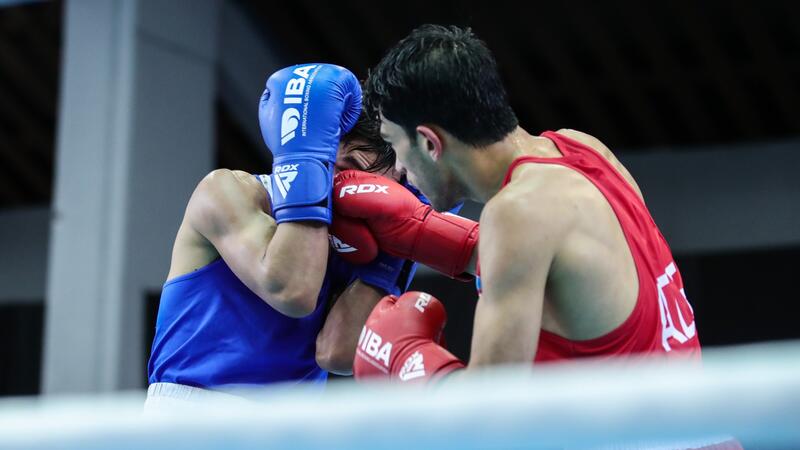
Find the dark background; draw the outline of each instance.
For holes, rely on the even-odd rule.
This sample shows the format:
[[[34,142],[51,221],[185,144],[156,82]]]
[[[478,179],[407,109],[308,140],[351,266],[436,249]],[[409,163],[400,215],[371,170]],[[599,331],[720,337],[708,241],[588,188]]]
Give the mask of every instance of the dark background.
[[[758,1],[706,1],[502,2],[426,1],[380,2],[361,0],[333,2],[294,0],[289,7],[274,2],[238,1],[270,41],[280,42],[279,53],[286,62],[330,61],[349,67],[362,78],[385,50],[414,27],[425,22],[470,25],[495,53],[514,107],[523,125],[530,131],[570,127],[593,134],[621,153],[649,152],[657,149],[688,153],[704,145],[748,143],[800,136],[800,26],[800,2]],[[0,210],[50,204],[52,198],[54,145],[60,68],[62,2],[51,1],[0,8]],[[796,308],[795,273],[800,247],[752,249],[725,253],[675,255],[695,312],[701,341],[708,346],[800,337]],[[0,395],[38,393],[44,303],[0,303]],[[427,291],[444,301],[449,312],[448,341],[456,355],[467,358],[476,296],[474,286],[432,276],[416,279],[412,288]],[[252,142],[231,117],[222,102],[217,102],[217,166],[267,173],[270,159],[261,142]],[[146,326],[152,331],[159,293],[150,293],[143,312],[150,318]]]

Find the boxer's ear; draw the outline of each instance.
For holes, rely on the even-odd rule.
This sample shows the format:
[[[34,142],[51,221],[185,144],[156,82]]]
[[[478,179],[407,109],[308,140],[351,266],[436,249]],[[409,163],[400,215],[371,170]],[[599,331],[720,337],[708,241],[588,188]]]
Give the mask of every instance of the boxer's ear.
[[[426,125],[421,125],[416,127],[418,143],[423,149],[425,149],[433,161],[437,161],[441,157],[443,148],[443,141],[442,137],[438,132],[438,130]]]

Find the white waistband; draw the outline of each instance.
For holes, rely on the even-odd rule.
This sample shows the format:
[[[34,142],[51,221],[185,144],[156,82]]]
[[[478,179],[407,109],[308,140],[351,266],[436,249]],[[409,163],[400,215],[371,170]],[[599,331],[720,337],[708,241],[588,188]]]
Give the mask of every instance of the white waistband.
[[[178,400],[195,401],[202,401],[208,399],[221,399],[244,400],[242,397],[228,393],[210,390],[191,386],[172,383],[165,383],[162,382],[150,384],[147,391],[147,398],[169,398]]]
[[[170,415],[178,414],[195,409],[200,404],[211,401],[216,403],[223,402],[234,404],[240,404],[248,401],[237,395],[173,383],[153,383],[148,387],[147,396],[144,406],[144,414],[149,416]]]

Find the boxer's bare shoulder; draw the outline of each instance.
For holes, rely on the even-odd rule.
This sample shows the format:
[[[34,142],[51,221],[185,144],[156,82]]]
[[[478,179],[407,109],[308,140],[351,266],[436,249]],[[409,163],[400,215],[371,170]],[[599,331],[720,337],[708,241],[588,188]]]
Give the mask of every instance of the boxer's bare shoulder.
[[[172,259],[168,279],[201,268],[221,256],[213,243],[214,239],[250,222],[257,221],[267,226],[275,223],[266,215],[269,208],[269,200],[265,190],[257,178],[244,171],[224,169],[216,169],[205,176],[197,185],[187,205],[183,219],[177,234],[173,248]]]
[[[557,164],[523,164],[516,167],[508,184],[486,203],[480,220],[495,220],[493,216],[501,217],[508,214],[514,214],[534,220],[538,217],[547,222],[547,226],[552,226],[564,229],[575,217],[575,211],[581,207],[582,197],[574,194],[587,184],[585,178],[575,171]]]
[[[216,169],[204,177],[197,186],[187,207],[187,212],[191,210],[201,214],[218,215],[219,208],[240,210],[256,208],[264,212],[268,211],[268,199],[266,191],[256,177],[244,171],[224,169]]]
[[[515,169],[511,182],[487,202],[480,217],[481,229],[480,249],[481,269],[485,273],[485,267],[492,264],[487,256],[495,254],[511,265],[529,266],[535,262],[530,259],[533,255],[537,255],[537,267],[549,266],[560,245],[575,227],[580,200],[570,194],[581,181],[579,176],[573,171],[558,165],[536,164],[524,164]],[[515,261],[516,257],[522,258],[525,262]]]
[[[633,188],[640,198],[643,198],[640,188],[630,173],[605,144],[596,138],[586,133],[580,131],[564,128],[566,129],[559,129],[556,133],[563,135],[590,147],[596,151],[611,163]]]

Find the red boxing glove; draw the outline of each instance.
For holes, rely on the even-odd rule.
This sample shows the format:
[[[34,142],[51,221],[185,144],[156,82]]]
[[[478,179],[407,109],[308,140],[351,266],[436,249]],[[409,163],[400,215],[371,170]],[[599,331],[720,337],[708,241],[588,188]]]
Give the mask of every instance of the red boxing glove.
[[[393,180],[374,174],[352,170],[337,173],[334,179],[333,205],[336,213],[353,218],[364,219],[381,249],[394,256],[423,263],[451,277],[463,276],[478,241],[478,223],[455,215],[436,212],[401,185]]]
[[[354,264],[365,264],[370,262],[375,259],[378,253],[378,244],[366,224],[363,220],[347,217],[334,213],[332,223],[329,229],[329,238],[332,248],[345,260]]]
[[[463,363],[439,344],[446,321],[446,313],[444,307],[438,299],[426,293],[411,291],[398,297],[386,296],[375,307],[367,320],[359,338],[354,364],[354,375],[357,380],[372,377],[386,377],[404,382],[411,381],[425,381],[437,378],[464,367]]]

